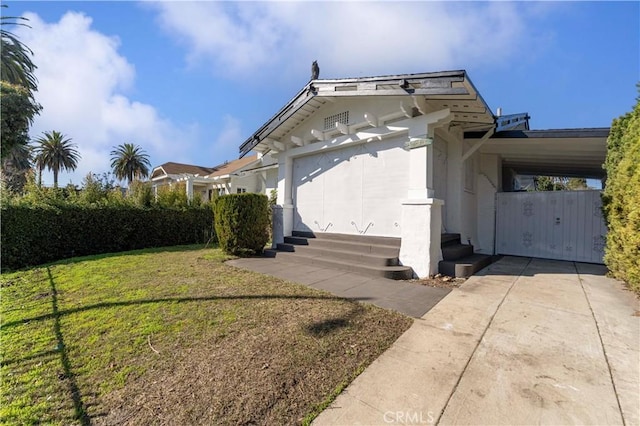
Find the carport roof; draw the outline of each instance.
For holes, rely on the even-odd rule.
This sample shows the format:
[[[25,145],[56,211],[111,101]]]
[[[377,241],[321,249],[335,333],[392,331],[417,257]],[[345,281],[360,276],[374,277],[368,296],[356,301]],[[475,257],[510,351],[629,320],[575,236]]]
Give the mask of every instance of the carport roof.
[[[577,129],[515,130],[497,132],[480,147],[479,152],[487,154],[500,154],[502,161],[503,167],[507,167],[522,175],[537,175],[574,176],[596,178],[602,178],[606,175],[602,165],[605,160],[607,149],[606,142],[610,128],[579,128]],[[465,140],[481,139],[484,132],[466,132]]]

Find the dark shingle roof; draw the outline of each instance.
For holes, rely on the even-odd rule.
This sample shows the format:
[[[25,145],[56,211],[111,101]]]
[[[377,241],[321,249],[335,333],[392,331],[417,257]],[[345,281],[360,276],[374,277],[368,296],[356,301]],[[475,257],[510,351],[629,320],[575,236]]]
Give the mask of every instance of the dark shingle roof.
[[[213,177],[226,175],[232,173],[256,160],[257,160],[257,154],[253,155],[247,156],[237,160],[231,161],[215,167],[212,173],[207,176],[209,177]]]
[[[170,175],[177,175],[184,174],[197,175],[203,177],[213,177],[227,175],[257,160],[257,155],[251,155],[238,160],[230,161],[214,167],[208,167],[193,165],[172,162],[168,162],[154,168],[151,177],[152,178],[161,176],[165,174]]]
[[[153,177],[159,176],[165,173],[168,174],[188,174],[204,176],[212,173],[216,170],[211,167],[206,167],[194,165],[184,164],[172,162],[167,162],[155,168],[152,174],[152,178]],[[164,173],[161,173],[163,169]]]

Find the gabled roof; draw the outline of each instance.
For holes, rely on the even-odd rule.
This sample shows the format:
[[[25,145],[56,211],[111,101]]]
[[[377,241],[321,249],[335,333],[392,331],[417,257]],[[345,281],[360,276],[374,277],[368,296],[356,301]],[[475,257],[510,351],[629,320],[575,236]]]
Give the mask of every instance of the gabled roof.
[[[163,175],[163,174],[168,175],[187,174],[203,176],[210,174],[215,170],[214,168],[171,162],[167,162],[153,169],[151,176],[151,178]]]
[[[415,105],[424,105],[435,110],[449,108],[453,116],[452,122],[460,125],[466,130],[486,130],[495,126],[495,118],[492,112],[473,85],[464,70],[431,73],[409,74],[327,80],[312,80],[299,91],[292,99],[240,146],[240,157],[244,156],[268,138],[277,141],[281,140],[285,142],[289,132],[327,103],[341,97],[376,96],[407,96]]]
[[[250,156],[244,157],[240,159],[224,163],[224,164],[214,167],[214,171],[206,177],[215,177],[228,175],[237,171],[257,160],[257,155],[255,154]]]
[[[198,176],[204,178],[213,178],[221,176],[225,176],[235,172],[252,163],[257,160],[257,154],[256,154],[228,162],[212,167],[208,167],[171,162],[165,163],[154,168],[151,175],[151,179],[165,175],[187,175]]]

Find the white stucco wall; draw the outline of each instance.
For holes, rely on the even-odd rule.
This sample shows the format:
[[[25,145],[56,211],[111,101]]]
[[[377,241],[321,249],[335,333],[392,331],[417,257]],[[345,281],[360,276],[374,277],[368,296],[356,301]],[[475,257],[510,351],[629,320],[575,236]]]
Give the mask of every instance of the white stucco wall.
[[[278,169],[268,169],[262,173],[265,184],[265,194],[268,196],[272,195],[270,191],[277,190],[278,184]]]
[[[499,187],[501,162],[500,156],[492,154],[479,154],[479,161],[480,168],[477,179],[477,238],[476,251],[485,254],[494,254],[495,227],[495,197]]]
[[[462,133],[454,130],[441,136],[445,137],[447,148],[447,181],[445,203],[446,208],[442,211],[446,213],[443,221],[446,231],[450,233],[462,233],[462,222],[463,218],[462,214],[463,204],[463,167],[461,159],[463,154],[462,145]],[[464,238],[463,234],[460,238]]]
[[[347,147],[343,149],[303,156],[293,160],[293,199],[295,207],[293,229],[301,231],[344,233],[400,237],[401,203],[407,193],[409,152],[404,149],[405,137],[399,137],[394,139],[366,143]]]
[[[232,176],[230,186],[231,193],[237,193],[237,188],[242,188],[246,189],[246,192],[262,192],[261,183],[257,174],[251,174],[244,176]]]
[[[434,199],[425,199],[423,200],[405,200],[402,205],[402,243],[399,256],[401,264],[411,266],[414,272],[414,276],[422,278],[435,275],[438,271],[438,262],[442,259],[440,243],[442,200]]]
[[[477,192],[478,160],[479,154],[476,153],[463,162],[462,173],[462,210],[461,237],[462,241],[466,243],[470,241],[472,245],[477,246],[478,242],[477,235]],[[471,148],[471,144],[465,141],[463,144],[465,152]]]
[[[446,200],[447,194],[448,182],[447,159],[448,145],[441,132],[437,130],[434,137],[433,155],[434,155],[433,161],[434,169],[433,179],[435,194],[434,193],[435,199]],[[446,230],[447,222],[447,203],[445,202],[441,207],[442,228]]]

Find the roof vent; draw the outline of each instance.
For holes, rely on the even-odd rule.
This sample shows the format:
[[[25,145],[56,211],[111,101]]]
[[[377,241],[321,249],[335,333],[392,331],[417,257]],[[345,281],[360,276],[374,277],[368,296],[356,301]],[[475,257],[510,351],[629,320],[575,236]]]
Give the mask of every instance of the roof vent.
[[[345,111],[340,113],[329,116],[324,119],[324,131],[331,130],[335,130],[335,123],[341,123],[347,125],[349,124],[349,111]]]

